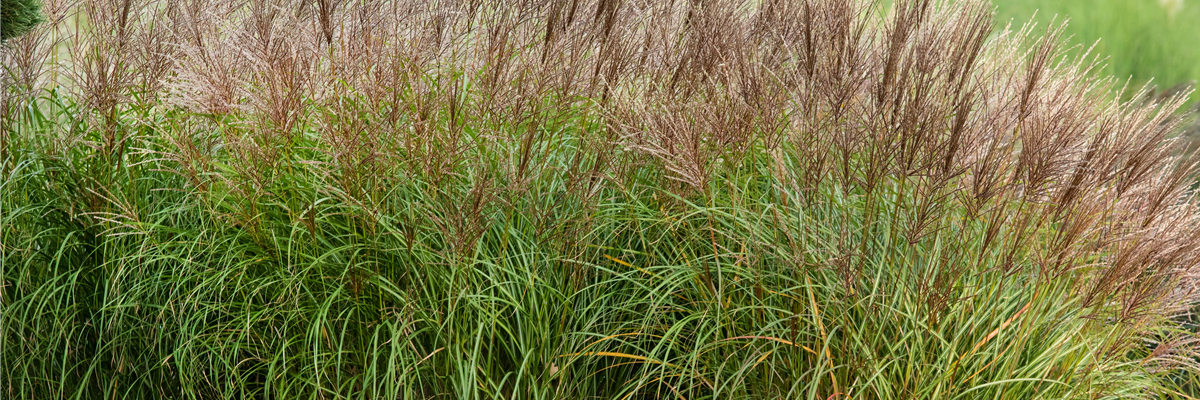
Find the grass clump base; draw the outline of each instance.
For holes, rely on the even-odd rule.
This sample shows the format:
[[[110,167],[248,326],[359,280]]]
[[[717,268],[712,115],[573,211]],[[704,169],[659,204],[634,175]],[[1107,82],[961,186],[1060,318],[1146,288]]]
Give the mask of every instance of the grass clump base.
[[[1109,399],[1183,395],[1194,375],[1196,339],[1180,317],[1192,303],[1200,240],[1197,207],[1188,189],[1192,169],[1172,156],[1180,99],[1122,104],[1111,100],[1112,80],[1095,78],[1089,58],[1059,51],[1059,29],[993,32],[989,4],[904,1],[883,17],[869,4],[843,1],[685,2],[562,1],[495,3],[87,0],[73,8],[49,3],[51,21],[76,21],[77,36],[56,34],[61,22],[7,45],[0,154],[0,392],[7,398],[518,398]]]

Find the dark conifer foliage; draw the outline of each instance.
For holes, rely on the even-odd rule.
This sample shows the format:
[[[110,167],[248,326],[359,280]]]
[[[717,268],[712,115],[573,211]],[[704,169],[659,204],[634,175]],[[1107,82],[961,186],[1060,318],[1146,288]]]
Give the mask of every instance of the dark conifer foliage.
[[[45,20],[41,13],[41,3],[37,0],[0,0],[0,42],[19,36],[27,32],[40,23]]]

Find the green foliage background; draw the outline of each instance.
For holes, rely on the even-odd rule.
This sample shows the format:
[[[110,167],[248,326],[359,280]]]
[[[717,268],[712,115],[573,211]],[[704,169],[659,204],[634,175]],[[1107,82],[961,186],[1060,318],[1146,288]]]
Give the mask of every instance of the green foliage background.
[[[994,0],[997,10],[997,26],[1011,20],[1015,27],[1032,18],[1043,27],[1054,21],[1068,20],[1067,34],[1071,42],[1084,48],[1096,44],[1095,53],[1108,59],[1103,72],[1121,79],[1132,78],[1131,82],[1135,87],[1152,80],[1163,88],[1195,80],[1200,76],[1200,2],[1184,0],[1178,3],[1183,7],[1175,7],[1161,3],[1157,0]]]

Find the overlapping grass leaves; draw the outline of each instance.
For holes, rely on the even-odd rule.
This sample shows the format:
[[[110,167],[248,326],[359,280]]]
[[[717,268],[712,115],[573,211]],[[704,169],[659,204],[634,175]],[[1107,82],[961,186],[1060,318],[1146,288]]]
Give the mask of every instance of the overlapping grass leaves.
[[[1200,237],[1185,168],[1175,164],[1168,135],[1179,125],[1170,110],[1181,102],[1118,104],[1107,101],[1112,82],[1091,76],[1086,58],[1062,56],[1054,39],[1027,38],[1031,28],[990,38],[990,10],[981,4],[904,3],[885,20],[864,12],[871,5],[836,1],[673,6],[603,2],[468,6],[382,2],[335,6],[294,3],[296,14],[275,13],[280,4],[207,2],[158,8],[148,3],[132,19],[99,20],[66,68],[77,86],[43,91],[15,66],[5,103],[0,189],[0,391],[13,398],[890,398],[1139,398],[1177,390],[1193,371],[1194,338],[1173,317],[1190,302]],[[121,5],[92,1],[86,11]]]

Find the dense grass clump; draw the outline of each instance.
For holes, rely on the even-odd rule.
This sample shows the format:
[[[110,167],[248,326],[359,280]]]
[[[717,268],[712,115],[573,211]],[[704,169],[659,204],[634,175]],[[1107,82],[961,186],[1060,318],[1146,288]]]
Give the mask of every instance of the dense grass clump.
[[[695,2],[550,0],[537,2],[85,0],[75,8],[49,3],[50,25],[6,47],[0,173],[0,393],[6,399],[77,398],[408,398],[630,399],[634,398],[1075,399],[1144,398],[1180,394],[1195,375],[1196,338],[1184,323],[1200,261],[1200,214],[1188,189],[1193,169],[1172,157],[1180,101],[1115,103],[1111,80],[1097,78],[1087,57],[1058,50],[1060,29],[993,32],[991,9],[986,3],[903,2],[881,17],[870,4],[842,1]]]

